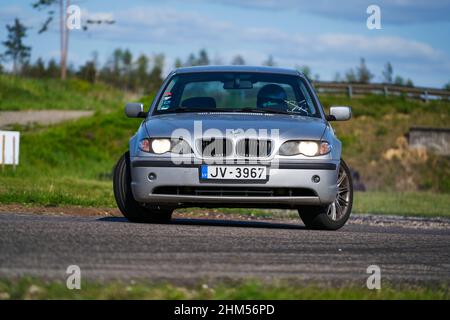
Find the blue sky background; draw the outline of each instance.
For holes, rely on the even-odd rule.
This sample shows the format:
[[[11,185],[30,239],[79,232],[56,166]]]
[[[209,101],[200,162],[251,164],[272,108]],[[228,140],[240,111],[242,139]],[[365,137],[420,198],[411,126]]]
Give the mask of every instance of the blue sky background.
[[[116,20],[115,25],[95,26],[88,31],[73,30],[70,37],[69,62],[77,67],[97,52],[101,64],[105,63],[115,48],[128,48],[136,55],[143,53],[149,55],[163,52],[166,56],[166,74],[172,68],[176,57],[186,60],[189,53],[205,48],[214,63],[229,64],[234,55],[241,53],[247,64],[259,65],[272,54],[278,66],[291,67],[298,65],[307,65],[323,80],[332,80],[337,71],[343,76],[348,69],[357,65],[361,56],[365,58],[369,68],[375,75],[374,82],[382,81],[381,73],[386,62],[390,61],[394,68],[394,73],[413,80],[416,85],[422,86],[441,87],[450,80],[450,1],[427,1],[405,0],[376,1],[354,0],[343,1],[305,0],[172,0],[164,1],[142,0],[72,0],[82,8],[82,20],[101,17]],[[59,60],[59,42],[58,25],[55,20],[48,33],[37,35],[40,24],[46,19],[46,13],[32,9],[31,4],[35,0],[20,0],[12,1],[0,0],[0,40],[6,39],[6,24],[10,24],[16,16],[31,28],[25,42],[32,46],[32,62],[40,56],[46,60],[53,57]],[[382,30],[368,30],[366,26],[367,16],[366,10],[369,4],[378,4],[381,9]]]

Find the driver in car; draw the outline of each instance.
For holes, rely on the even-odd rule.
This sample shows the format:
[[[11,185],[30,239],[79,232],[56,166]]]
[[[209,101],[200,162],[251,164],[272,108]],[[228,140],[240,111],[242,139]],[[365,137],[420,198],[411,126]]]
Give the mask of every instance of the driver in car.
[[[279,85],[273,84],[267,84],[260,89],[257,96],[257,109],[265,109],[276,110],[286,112],[304,113],[305,115],[309,115],[307,109],[292,102],[288,100],[287,94],[285,90]],[[302,102],[306,102],[303,99]]]

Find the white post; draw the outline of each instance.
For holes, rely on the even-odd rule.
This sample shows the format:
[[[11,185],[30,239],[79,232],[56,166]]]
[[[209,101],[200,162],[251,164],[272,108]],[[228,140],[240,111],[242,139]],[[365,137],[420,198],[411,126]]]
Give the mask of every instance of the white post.
[[[16,149],[15,151],[16,147],[16,140],[14,135],[13,137],[13,155],[12,153],[13,159],[13,169],[15,172],[16,168],[16,155],[15,157]]]
[[[2,135],[2,172],[4,171],[5,165],[5,150],[6,140],[6,136],[4,135]]]

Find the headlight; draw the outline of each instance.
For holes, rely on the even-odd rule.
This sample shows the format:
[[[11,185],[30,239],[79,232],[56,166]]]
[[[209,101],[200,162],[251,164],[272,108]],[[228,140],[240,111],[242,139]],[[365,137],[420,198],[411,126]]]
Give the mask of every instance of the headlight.
[[[295,155],[302,154],[309,157],[323,155],[329,153],[331,150],[331,146],[328,142],[324,141],[288,141],[283,143],[279,151],[279,155],[290,156]]]
[[[298,149],[301,154],[308,156],[313,156],[317,155],[319,148],[318,143],[310,141],[301,141],[298,145]]]
[[[153,139],[151,143],[151,148],[155,154],[162,154],[167,152],[170,151],[171,147],[171,143],[169,139]]]
[[[139,149],[145,152],[158,154],[162,154],[171,151],[169,152],[180,154],[188,154],[192,153],[192,149],[187,142],[181,139],[177,139],[159,138],[150,139],[146,138],[140,141],[139,145]]]

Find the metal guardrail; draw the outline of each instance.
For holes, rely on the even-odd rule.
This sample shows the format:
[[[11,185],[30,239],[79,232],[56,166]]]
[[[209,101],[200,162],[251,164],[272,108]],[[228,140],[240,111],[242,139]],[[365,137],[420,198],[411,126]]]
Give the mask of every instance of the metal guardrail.
[[[410,98],[420,99],[426,102],[432,99],[450,99],[450,90],[422,87],[410,87],[387,84],[367,84],[351,83],[331,82],[313,81],[313,85],[319,93],[342,93],[347,95],[350,99],[357,94],[381,94],[386,97],[390,95],[398,96],[403,95]]]

